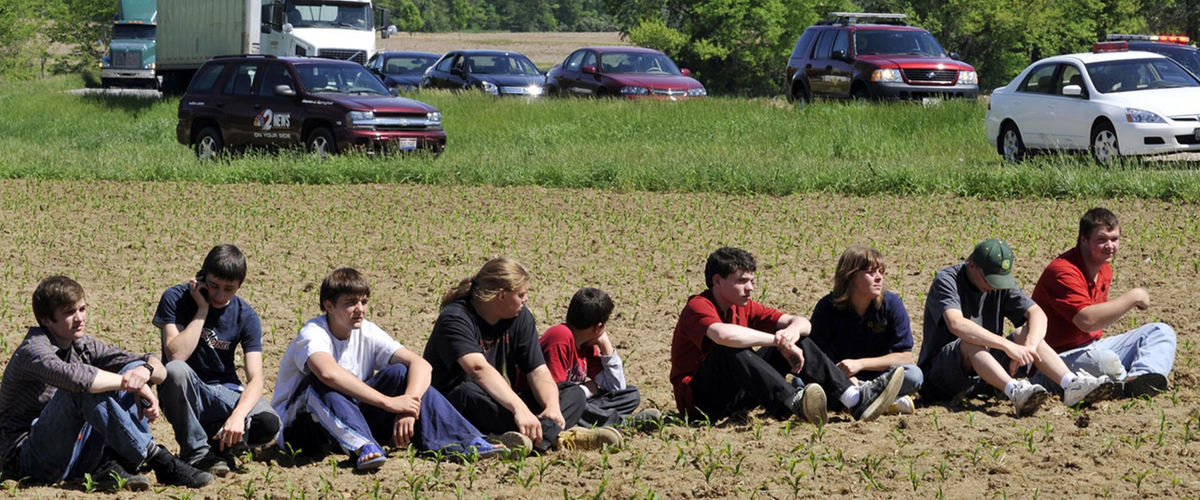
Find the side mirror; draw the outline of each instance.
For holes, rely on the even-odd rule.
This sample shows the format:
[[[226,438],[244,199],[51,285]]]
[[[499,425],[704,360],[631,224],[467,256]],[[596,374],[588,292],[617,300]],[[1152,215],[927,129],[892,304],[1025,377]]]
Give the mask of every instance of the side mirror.
[[[682,68],[681,71],[682,76],[689,77],[690,77],[691,73],[689,69],[685,68]]]
[[[587,66],[582,66],[581,71],[586,74],[598,74],[597,68],[595,66],[587,65]]]
[[[293,32],[294,28],[292,24],[290,23],[284,23],[281,28],[282,31],[289,34]]]
[[[1071,85],[1067,85],[1062,88],[1062,95],[1070,97],[1083,97],[1083,91],[1081,86],[1073,84]]]
[[[951,52],[948,55],[951,59],[955,60],[959,60],[960,58],[960,54],[956,52]]]
[[[841,49],[832,51],[831,55],[831,59],[836,60],[846,60],[846,52]]]
[[[400,89],[397,87],[389,87],[389,93],[394,97],[399,97],[400,95]]]
[[[275,94],[278,95],[292,97],[296,95],[295,90],[290,86],[285,84],[275,85],[274,90]]]
[[[391,36],[391,35],[395,35],[398,31],[397,27],[394,25],[389,25],[381,34],[382,38],[387,38]]]

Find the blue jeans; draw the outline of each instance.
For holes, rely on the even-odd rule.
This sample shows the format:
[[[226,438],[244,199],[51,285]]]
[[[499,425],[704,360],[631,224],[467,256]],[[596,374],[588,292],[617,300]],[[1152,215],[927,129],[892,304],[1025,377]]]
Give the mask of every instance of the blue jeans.
[[[33,423],[28,436],[19,449],[19,465],[21,473],[41,482],[56,482],[80,477],[95,470],[101,463],[106,446],[119,459],[132,464],[139,464],[145,459],[152,440],[147,421],[140,416],[135,392],[112,391],[97,394],[71,392],[59,389],[53,396]],[[145,363],[139,361],[124,366],[122,373]]]
[[[1059,353],[1060,357],[1072,372],[1083,370],[1098,376],[1106,373],[1100,366],[1100,361],[1104,355],[1102,351],[1109,351],[1119,359],[1126,373],[1125,377],[1133,377],[1148,373],[1155,373],[1167,376],[1172,371],[1176,349],[1176,332],[1166,323],[1150,323],[1122,334],[1104,337],[1088,345]],[[1044,384],[1048,378],[1040,374],[1033,381]],[[1125,378],[1118,375],[1117,379]]]
[[[179,458],[191,463],[205,456],[210,450],[209,440],[230,415],[241,397],[241,393],[221,384],[208,384],[201,380],[194,370],[185,361],[177,360],[166,363],[167,379],[159,386],[158,393],[163,414],[172,425],[177,442],[180,446]],[[270,414],[279,420],[265,399],[261,397],[247,417],[247,437],[250,431],[249,419],[261,414]],[[266,444],[252,441],[252,445]]]
[[[289,404],[288,415],[295,413],[295,419],[283,432],[285,442],[309,441],[310,436],[304,436],[314,420],[329,438],[333,439],[344,452],[354,457],[364,444],[387,444],[393,441],[393,425],[396,415],[368,404],[356,402],[320,381],[315,375],[309,375],[297,390]],[[491,448],[482,433],[462,416],[436,389],[430,387],[421,398],[420,418],[416,422],[412,443],[420,450],[455,452],[467,452],[472,446],[483,452]],[[407,388],[407,365],[396,363],[378,372],[365,383],[386,396],[402,395]]]

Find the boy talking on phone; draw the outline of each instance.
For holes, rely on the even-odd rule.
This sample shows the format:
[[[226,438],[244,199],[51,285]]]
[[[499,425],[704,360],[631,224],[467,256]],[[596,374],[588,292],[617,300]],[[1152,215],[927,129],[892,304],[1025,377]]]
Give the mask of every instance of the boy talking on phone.
[[[234,465],[231,450],[236,446],[261,446],[270,442],[279,429],[280,420],[263,396],[264,387],[261,321],[255,310],[237,294],[246,276],[246,258],[236,246],[224,243],[210,250],[194,279],[167,289],[162,295],[152,322],[161,329],[167,376],[158,390],[162,411],[172,425],[182,458],[197,468],[219,476],[226,476]],[[242,349],[246,380],[244,385],[237,375],[234,355],[238,344]]]

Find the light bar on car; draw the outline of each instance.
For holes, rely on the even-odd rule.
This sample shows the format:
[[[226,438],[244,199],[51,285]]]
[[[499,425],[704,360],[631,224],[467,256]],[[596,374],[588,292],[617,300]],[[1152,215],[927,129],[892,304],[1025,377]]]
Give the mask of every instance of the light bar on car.
[[[1112,41],[1110,42],[1098,42],[1093,45],[1092,50],[1093,53],[1113,52],[1128,51],[1128,41]]]
[[[1153,35],[1131,34],[1108,34],[1107,39],[1111,41],[1123,40],[1130,41],[1144,41],[1186,44],[1190,43],[1190,37],[1185,35]]]

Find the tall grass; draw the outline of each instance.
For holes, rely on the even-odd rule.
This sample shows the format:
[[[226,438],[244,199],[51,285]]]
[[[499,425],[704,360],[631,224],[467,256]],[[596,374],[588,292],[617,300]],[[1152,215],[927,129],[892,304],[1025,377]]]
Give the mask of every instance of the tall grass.
[[[1019,165],[1002,164],[983,134],[984,104],[972,101],[950,101],[929,107],[916,103],[818,103],[798,112],[779,100],[719,98],[685,102],[632,102],[616,100],[497,99],[473,93],[426,92],[413,95],[441,109],[449,139],[447,151],[438,159],[419,154],[378,158],[347,154],[323,162],[297,151],[252,154],[221,162],[201,164],[175,138],[177,100],[66,94],[78,82],[64,79],[0,85],[0,105],[6,119],[0,121],[0,177],[279,183],[393,183],[532,185],[637,190],[783,194],[797,192],[825,192],[861,195],[943,193],[991,198],[1026,197],[1125,196],[1188,201],[1200,201],[1200,182],[1193,163],[1129,161],[1106,169],[1079,155],[1047,155]]]

